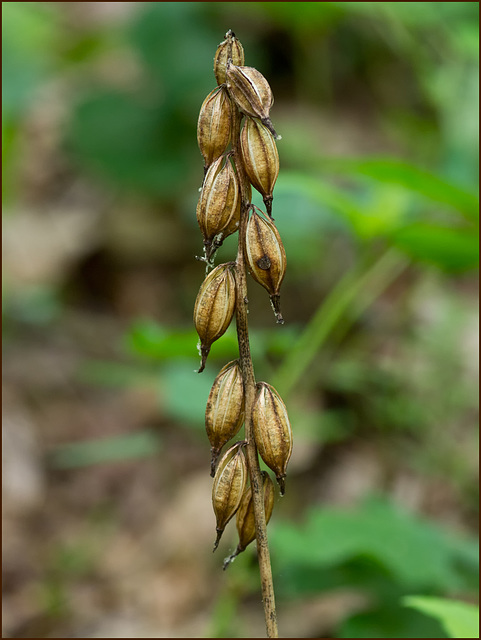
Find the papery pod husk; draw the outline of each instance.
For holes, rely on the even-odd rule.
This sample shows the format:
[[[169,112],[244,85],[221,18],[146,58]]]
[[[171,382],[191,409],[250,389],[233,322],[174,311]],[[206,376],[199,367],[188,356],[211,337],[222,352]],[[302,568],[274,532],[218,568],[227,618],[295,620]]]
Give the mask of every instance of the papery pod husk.
[[[225,87],[221,86],[211,91],[203,103],[199,115],[197,129],[197,137],[199,148],[204,159],[204,166],[205,170],[218,158],[224,153],[230,141],[231,135],[233,110],[231,100]]]
[[[238,179],[231,163],[229,154],[226,156],[222,156],[212,163],[206,174],[196,210],[197,220],[204,239],[204,245],[206,258],[210,259],[220,245],[213,240],[230,225],[231,221],[240,211],[240,196]]]
[[[213,507],[216,518],[216,529],[217,535],[214,546],[215,552],[226,525],[235,514],[241,501],[246,485],[248,473],[247,466],[243,449],[245,442],[238,442],[231,447],[224,455],[220,461],[214,477],[212,493],[212,499]]]
[[[264,76],[255,68],[246,66],[239,66],[231,63],[227,63],[226,74],[226,84],[230,95],[240,111],[242,111],[245,115],[260,119],[263,124],[269,129],[275,138],[278,138],[269,116],[274,99],[272,91],[268,82]]]
[[[205,415],[205,427],[211,446],[211,476],[215,476],[215,464],[223,446],[237,434],[244,421],[244,386],[239,361],[235,360],[224,366],[215,379],[208,398]]]
[[[240,192],[236,209],[228,225],[217,235],[215,237],[211,243],[206,249],[206,256],[208,260],[223,243],[224,239],[238,231],[240,223],[241,199]],[[252,196],[251,184],[247,184],[247,203],[250,203]]]
[[[247,224],[245,244],[245,252],[250,274],[255,280],[268,291],[277,321],[280,325],[284,323],[280,308],[280,288],[286,272],[286,254],[278,231],[273,221],[259,214],[252,207],[252,213]]]
[[[225,40],[219,44],[214,59],[214,72],[218,85],[220,85],[226,82],[226,67],[228,59],[231,58],[234,65],[244,65],[244,50],[242,45],[233,32],[230,29],[225,36]]]
[[[249,544],[255,540],[256,534],[254,508],[252,493],[252,488],[250,485],[244,492],[238,509],[236,515],[236,524],[239,538],[239,542],[234,553],[225,560],[224,565],[224,569],[242,552],[244,551]],[[271,517],[274,506],[275,492],[273,483],[268,473],[265,471],[262,471],[265,519],[267,525]]]
[[[238,206],[234,214],[226,228],[221,232],[222,240],[234,233],[237,232],[240,224],[240,216],[241,198],[239,193],[239,197]],[[252,191],[251,186],[249,183],[248,188],[247,202],[250,203],[252,196]]]
[[[194,307],[194,324],[200,339],[201,365],[198,372],[203,372],[212,343],[223,335],[227,329],[233,317],[235,306],[235,281],[232,269],[232,263],[225,263],[217,266],[207,275],[199,290]]]
[[[280,493],[284,496],[285,488],[285,478],[288,464],[292,451],[293,441],[291,428],[286,408],[284,403],[275,389],[264,381],[256,384],[257,390],[252,413],[252,417],[255,440],[259,453],[265,463],[275,474],[280,487]]]
[[[273,194],[273,189],[279,173],[279,157],[274,137],[267,127],[253,118],[247,117],[242,130],[240,138],[242,156],[245,169],[251,183],[262,195],[269,217],[271,217]]]

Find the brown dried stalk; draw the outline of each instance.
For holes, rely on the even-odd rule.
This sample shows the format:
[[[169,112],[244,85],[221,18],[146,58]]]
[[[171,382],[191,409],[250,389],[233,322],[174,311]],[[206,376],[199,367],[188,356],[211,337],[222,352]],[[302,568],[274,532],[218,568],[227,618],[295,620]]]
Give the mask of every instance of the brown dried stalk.
[[[240,146],[240,113],[236,110],[233,123],[232,142],[235,164],[240,185],[241,199],[241,209],[238,248],[236,263],[236,320],[240,359],[245,391],[245,436],[247,443],[246,452],[253,499],[258,557],[267,634],[267,637],[278,638],[278,633],[275,600],[264,507],[263,484],[254,437],[251,415],[255,396],[256,385],[248,335],[247,305],[248,305],[244,246],[248,216],[249,204],[248,198],[249,184],[242,160]]]

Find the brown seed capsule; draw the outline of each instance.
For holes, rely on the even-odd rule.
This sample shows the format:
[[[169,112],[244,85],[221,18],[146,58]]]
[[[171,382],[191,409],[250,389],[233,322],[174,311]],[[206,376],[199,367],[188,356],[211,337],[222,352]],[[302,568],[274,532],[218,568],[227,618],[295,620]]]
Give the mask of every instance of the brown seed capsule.
[[[244,386],[239,361],[234,360],[223,367],[214,381],[207,402],[205,417],[205,424],[207,433],[211,446],[212,459],[211,464],[211,476],[215,475],[215,465],[222,447],[238,433],[244,421]]]
[[[225,453],[220,462],[214,477],[212,495],[212,500],[214,511],[216,518],[216,526],[217,536],[215,541],[214,550],[216,550],[225,527],[229,521],[234,515],[238,508],[245,488],[248,472],[245,457],[242,449],[246,442],[239,442],[234,445]]]
[[[236,524],[239,537],[239,542],[234,553],[224,561],[224,570],[240,553],[244,551],[249,544],[255,539],[256,535],[254,509],[252,494],[252,488],[250,485],[244,492],[241,502],[236,515]],[[275,492],[273,483],[268,473],[264,471],[262,472],[263,482],[264,505],[266,526],[271,517],[274,505]]]
[[[217,246],[221,246],[224,239],[237,231],[239,227],[240,221],[240,212],[241,198],[239,193],[238,206],[235,212],[226,228],[221,232],[219,242],[221,243]],[[252,198],[252,192],[250,184],[248,186],[248,191],[247,202],[250,202]]]
[[[232,121],[232,103],[225,87],[216,87],[207,97],[204,101],[199,114],[197,130],[197,139],[200,150],[204,159],[205,171],[218,158],[224,153],[230,141]]]
[[[268,291],[278,324],[283,324],[284,320],[280,311],[280,287],[286,272],[286,254],[279,234],[272,220],[260,215],[253,210],[252,214],[247,224],[245,247],[246,257],[251,275],[254,279]]]
[[[199,290],[194,307],[194,324],[200,339],[201,366],[198,372],[203,372],[212,343],[223,335],[231,322],[235,306],[235,282],[231,263],[226,263],[216,267],[207,275]]]
[[[218,85],[220,85],[226,82],[226,67],[228,59],[232,59],[233,64],[238,65],[244,65],[244,51],[242,45],[233,32],[230,30],[225,34],[225,39],[218,47],[214,59],[214,72]]]
[[[286,470],[292,451],[292,432],[286,408],[277,391],[271,386],[261,381],[257,386],[257,391],[252,413],[252,417],[255,440],[259,453],[268,467],[273,470],[280,487],[281,495],[284,495]]]
[[[273,95],[269,84],[263,75],[256,68],[245,66],[238,66],[227,62],[226,73],[226,80],[227,88],[230,94],[240,111],[249,116],[260,119],[263,124],[269,129],[275,138],[279,138],[269,117],[270,109],[274,101]]]
[[[204,238],[204,246],[207,259],[209,259],[220,245],[214,242],[215,237],[219,234],[230,224],[233,217],[240,213],[240,200],[238,180],[233,168],[228,153],[227,158],[223,156],[213,162],[206,174],[196,211],[198,223]]]
[[[240,138],[241,148],[244,165],[249,179],[252,184],[262,195],[269,217],[271,217],[273,195],[273,189],[279,173],[279,156],[274,138],[270,131],[261,123],[247,116]]]

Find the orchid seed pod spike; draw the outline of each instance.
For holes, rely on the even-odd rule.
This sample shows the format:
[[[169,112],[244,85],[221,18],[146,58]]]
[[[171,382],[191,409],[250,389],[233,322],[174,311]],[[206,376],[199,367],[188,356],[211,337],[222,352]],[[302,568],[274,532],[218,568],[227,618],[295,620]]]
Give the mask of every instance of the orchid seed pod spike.
[[[244,51],[242,45],[233,32],[230,29],[225,36],[225,40],[219,44],[214,59],[214,72],[218,85],[220,85],[226,82],[226,66],[229,59],[231,59],[233,64],[241,66],[244,65]]]
[[[224,455],[220,461],[214,477],[212,493],[212,499],[213,507],[216,518],[216,529],[217,535],[214,546],[214,551],[216,550],[226,525],[235,514],[240,504],[247,480],[247,466],[243,449],[245,442],[241,441],[233,445]]]
[[[245,66],[238,66],[228,61],[226,69],[226,82],[229,93],[240,111],[249,116],[260,119],[263,124],[269,129],[276,139],[278,136],[269,117],[270,109],[274,101],[272,91],[269,84],[263,75],[256,68]]]
[[[199,148],[204,159],[204,176],[209,166],[224,153],[230,141],[232,124],[232,105],[231,100],[225,86],[220,86],[210,92],[202,104],[199,115],[197,129],[197,137]]]
[[[283,324],[284,320],[280,310],[280,288],[286,272],[286,254],[278,231],[273,221],[258,213],[252,208],[252,213],[247,224],[245,247],[246,258],[251,276],[268,291],[278,324]]]
[[[196,214],[198,223],[204,239],[205,256],[209,260],[221,243],[214,241],[226,228],[230,226],[233,218],[240,214],[240,199],[238,179],[234,171],[230,158],[230,153],[214,161],[207,171],[197,206]]]
[[[235,551],[231,556],[225,559],[223,568],[226,569],[229,565],[240,553],[244,551],[249,544],[255,540],[256,534],[252,488],[249,486],[244,492],[241,502],[236,514],[236,524],[239,538],[239,542]],[[271,517],[274,505],[275,493],[274,486],[269,474],[265,470],[262,473],[265,519],[267,525]]]
[[[266,464],[275,474],[280,487],[280,493],[284,496],[286,470],[292,451],[293,440],[291,427],[285,405],[278,393],[273,387],[263,381],[257,384],[257,390],[252,413],[252,418],[256,443],[259,453]]]
[[[243,162],[246,172],[251,183],[262,195],[267,212],[271,219],[273,191],[279,172],[279,156],[273,135],[263,124],[252,118],[247,117],[242,130],[240,139]]]
[[[194,324],[200,339],[201,365],[198,372],[203,372],[212,343],[223,335],[227,329],[232,319],[235,306],[235,282],[231,262],[217,266],[207,275],[199,290],[194,307]]]
[[[244,386],[239,361],[235,360],[224,366],[215,379],[208,398],[205,415],[205,424],[207,433],[211,446],[211,476],[215,476],[215,465],[220,452],[226,443],[238,433],[244,421]]]

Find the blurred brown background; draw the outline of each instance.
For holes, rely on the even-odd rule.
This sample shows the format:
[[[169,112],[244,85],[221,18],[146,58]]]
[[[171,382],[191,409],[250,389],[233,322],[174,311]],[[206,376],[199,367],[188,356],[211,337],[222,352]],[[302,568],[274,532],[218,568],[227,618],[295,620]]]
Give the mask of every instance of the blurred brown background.
[[[4,163],[3,288],[3,637],[257,637],[265,634],[254,548],[248,548],[224,574],[221,561],[236,547],[235,525],[230,525],[215,556],[211,552],[216,527],[211,506],[210,453],[203,422],[206,398],[218,369],[237,355],[234,327],[214,345],[206,370],[201,376],[191,313],[204,268],[195,258],[203,245],[194,215],[203,164],[195,139],[199,106],[215,85],[212,63],[216,47],[230,27],[244,44],[247,65],[257,67],[270,82],[276,99],[270,115],[283,140],[278,143],[281,166],[272,209],[288,255],[288,270],[281,296],[286,325],[276,326],[264,289],[249,281],[251,340],[257,378],[277,386],[288,407],[295,438],[285,498],[276,502],[270,530],[280,634],[285,637],[449,637],[439,620],[402,605],[404,595],[425,595],[477,603],[478,240],[478,4],[473,2],[357,3],[284,3],[4,2],[3,8],[3,157]],[[219,252],[218,262],[234,258],[236,238],[230,238]]]

